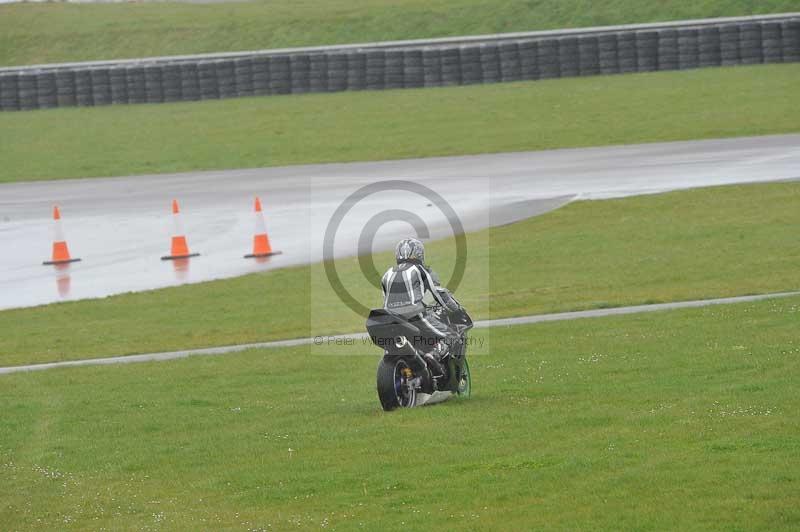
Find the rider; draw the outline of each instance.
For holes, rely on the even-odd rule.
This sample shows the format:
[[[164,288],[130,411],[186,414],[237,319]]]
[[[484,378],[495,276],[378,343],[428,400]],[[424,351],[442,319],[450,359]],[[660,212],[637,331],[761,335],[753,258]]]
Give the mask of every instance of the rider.
[[[440,362],[459,338],[458,333],[440,321],[431,308],[422,301],[429,292],[434,301],[450,312],[458,311],[461,307],[447,288],[440,285],[439,276],[425,265],[425,252],[423,243],[414,237],[400,240],[396,248],[397,266],[391,268],[386,272],[381,281],[384,297],[384,308],[407,319],[420,329],[425,339],[435,342],[424,356],[434,371],[440,376],[444,375],[444,370]]]

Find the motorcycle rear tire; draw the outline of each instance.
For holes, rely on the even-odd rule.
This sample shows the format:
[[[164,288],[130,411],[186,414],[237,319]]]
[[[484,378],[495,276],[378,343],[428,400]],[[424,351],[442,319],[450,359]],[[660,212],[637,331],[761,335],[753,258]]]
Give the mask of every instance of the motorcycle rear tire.
[[[400,407],[413,407],[416,400],[416,391],[411,392],[411,397],[402,397],[397,388],[398,378],[400,370],[404,367],[408,367],[407,363],[401,357],[394,360],[388,360],[385,358],[380,361],[377,372],[377,390],[380,402],[384,411],[391,411]]]
[[[458,382],[457,395],[464,398],[469,398],[471,394],[471,374],[469,370],[468,360],[464,357],[463,364],[461,373],[461,377]]]

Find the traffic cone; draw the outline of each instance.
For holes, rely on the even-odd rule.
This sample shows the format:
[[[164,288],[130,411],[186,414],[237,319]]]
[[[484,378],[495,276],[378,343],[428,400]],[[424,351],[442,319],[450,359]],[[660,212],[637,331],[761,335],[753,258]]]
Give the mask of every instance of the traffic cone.
[[[281,252],[272,250],[267,232],[260,199],[256,196],[254,206],[255,226],[253,244],[253,253],[244,256],[244,258],[262,258],[280,254]]]
[[[191,257],[199,256],[199,253],[190,253],[180,216],[179,206],[177,200],[172,200],[173,226],[173,234],[171,238],[171,248],[170,255],[161,257],[161,260],[168,260],[183,259]]]
[[[50,261],[44,261],[43,265],[57,265],[80,261],[80,258],[71,258],[62,228],[60,212],[58,206],[54,206],[53,211],[54,229],[54,233],[52,249],[52,257]]]

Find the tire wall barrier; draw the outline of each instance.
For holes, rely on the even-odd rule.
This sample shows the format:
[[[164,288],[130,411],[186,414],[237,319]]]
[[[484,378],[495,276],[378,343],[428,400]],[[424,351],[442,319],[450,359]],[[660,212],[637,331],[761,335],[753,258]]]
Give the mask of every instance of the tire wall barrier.
[[[447,86],[723,66],[800,62],[800,17],[792,16],[761,21],[723,22],[693,26],[689,23],[662,29],[601,30],[575,35],[548,35],[530,38],[512,38],[476,43],[423,44],[394,48],[353,48],[327,51],[261,52],[239,57],[124,61],[99,65],[74,65],[0,69],[0,111],[13,111],[61,107],[187,101],[269,95]]]

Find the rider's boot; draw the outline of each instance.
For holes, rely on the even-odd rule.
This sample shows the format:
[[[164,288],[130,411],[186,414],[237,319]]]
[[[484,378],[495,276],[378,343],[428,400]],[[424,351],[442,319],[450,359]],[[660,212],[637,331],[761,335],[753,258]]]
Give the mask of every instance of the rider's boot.
[[[440,362],[436,358],[432,353],[427,353],[423,356],[429,367],[434,378],[439,378],[444,376],[444,369]]]

